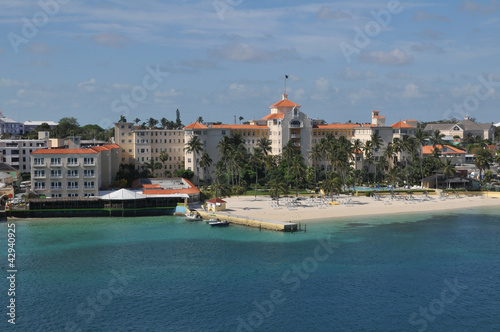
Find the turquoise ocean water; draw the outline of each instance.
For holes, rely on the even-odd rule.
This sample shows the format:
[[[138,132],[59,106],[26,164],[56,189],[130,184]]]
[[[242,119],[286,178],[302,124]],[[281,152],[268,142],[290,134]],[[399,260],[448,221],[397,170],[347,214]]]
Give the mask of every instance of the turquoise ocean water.
[[[213,228],[203,222],[188,222],[176,217],[56,219],[16,220],[16,325],[8,323],[7,239],[7,223],[0,223],[2,281],[0,285],[2,316],[0,331],[500,331],[500,208],[489,208],[449,213],[346,219],[339,221],[308,224],[307,233],[281,233],[236,226]]]

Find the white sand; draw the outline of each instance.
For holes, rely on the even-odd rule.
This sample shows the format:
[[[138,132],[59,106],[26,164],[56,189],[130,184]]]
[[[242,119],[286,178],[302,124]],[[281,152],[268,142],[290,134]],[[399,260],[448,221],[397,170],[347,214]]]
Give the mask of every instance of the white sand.
[[[221,213],[236,217],[241,217],[258,220],[291,222],[319,220],[357,216],[368,216],[388,214],[428,212],[449,210],[468,209],[479,207],[494,206],[500,207],[500,197],[480,196],[440,199],[435,196],[425,197],[421,195],[413,195],[416,199],[412,201],[404,200],[391,200],[389,196],[381,196],[381,200],[376,200],[370,197],[350,197],[341,195],[339,201],[344,202],[350,198],[353,204],[327,205],[320,207],[313,203],[307,202],[304,196],[300,206],[290,208],[286,206],[286,198],[280,198],[280,208],[272,207],[268,196],[258,196],[256,201],[253,196],[235,196],[223,199],[227,202],[227,210]]]

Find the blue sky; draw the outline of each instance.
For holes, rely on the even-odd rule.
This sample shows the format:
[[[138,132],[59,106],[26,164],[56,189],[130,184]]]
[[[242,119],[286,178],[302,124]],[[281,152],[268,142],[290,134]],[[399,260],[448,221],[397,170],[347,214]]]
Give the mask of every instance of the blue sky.
[[[136,1],[49,0],[33,1],[3,0],[0,16],[0,108],[5,116],[18,120],[58,120],[66,115],[76,117],[81,124],[95,123],[108,128],[124,114],[128,120],[153,118],[175,120],[175,110],[179,108],[183,124],[189,124],[201,116],[206,121],[233,123],[234,116],[250,120],[268,115],[270,105],[280,100],[284,87],[284,74],[290,75],[286,83],[289,99],[302,105],[302,110],[311,117],[333,122],[370,122],[371,110],[380,110],[389,124],[408,118],[425,121],[462,117],[466,114],[483,122],[500,122],[499,102],[500,98],[500,1],[440,1],[434,2],[400,1],[341,1],[333,2],[236,0]]]

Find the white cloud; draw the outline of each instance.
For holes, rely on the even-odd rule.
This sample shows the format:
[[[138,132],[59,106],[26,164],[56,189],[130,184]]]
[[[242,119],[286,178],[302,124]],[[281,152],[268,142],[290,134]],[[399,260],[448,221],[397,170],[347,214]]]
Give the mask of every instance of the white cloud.
[[[351,15],[336,9],[332,9],[328,6],[324,5],[326,6],[322,6],[320,10],[318,11],[317,16],[318,19],[332,19],[334,20],[339,19],[343,19],[352,18],[352,16]]]
[[[47,44],[45,43],[37,43],[33,42],[35,43],[30,43],[26,48],[27,51],[31,53],[35,53],[39,54],[50,53],[51,51]]]
[[[406,85],[404,90],[402,94],[402,97],[407,98],[421,98],[426,96],[420,92],[418,86],[412,83]]]
[[[155,97],[164,98],[170,98],[175,97],[180,95],[180,94],[177,90],[172,88],[172,89],[167,90],[163,91],[155,91],[154,94]]]
[[[361,88],[359,91],[355,92],[349,94],[349,98],[352,104],[356,104],[357,102],[361,100],[366,99],[373,97],[373,93],[369,90],[365,88]]]
[[[423,43],[419,44],[415,44],[411,46],[410,47],[411,50],[417,52],[424,52],[431,51],[440,54],[445,53],[444,49],[435,45],[436,44],[430,43]]]
[[[485,15],[494,13],[500,9],[500,3],[496,0],[490,0],[490,4],[489,5],[471,1],[465,1],[461,7],[460,6],[460,10],[470,13],[477,14],[483,14]]]
[[[451,21],[447,17],[434,14],[426,12],[421,10],[421,11],[416,12],[413,17],[413,20],[416,21],[428,21],[432,20],[439,21]]]
[[[353,81],[361,80],[366,79],[377,78],[378,76],[376,73],[370,70],[366,70],[364,73],[357,71],[354,69],[350,67],[346,67],[341,71],[336,73],[335,77],[340,80]]]
[[[245,85],[236,83],[231,83],[229,87],[229,90],[233,91],[238,92],[240,93],[245,91]]]
[[[25,86],[25,87],[29,85],[27,82],[25,82],[14,80],[2,78],[0,80],[0,87],[10,87]]]
[[[329,81],[325,78],[323,77],[319,77],[315,82],[315,87],[317,92],[320,93],[327,93],[330,89],[330,85]]]
[[[103,32],[102,33],[92,36],[91,39],[92,40],[97,43],[104,46],[116,48],[121,48],[129,44],[129,39],[126,37],[122,35],[116,33],[110,32],[112,33]]]
[[[411,63],[414,59],[399,48],[396,48],[388,52],[380,51],[363,51],[361,54],[361,61],[369,63],[375,63],[389,65],[403,65]]]
[[[241,62],[262,62],[276,60],[292,60],[300,58],[296,50],[292,48],[282,49],[271,51],[261,48],[254,47],[247,43],[241,42],[233,42],[217,48],[213,48],[208,51],[208,55],[212,58],[216,58],[225,60]]]
[[[93,78],[89,79],[91,80],[85,82],[81,82],[77,84],[78,88],[86,92],[92,92],[96,91],[97,87],[94,85],[96,84],[96,80]]]

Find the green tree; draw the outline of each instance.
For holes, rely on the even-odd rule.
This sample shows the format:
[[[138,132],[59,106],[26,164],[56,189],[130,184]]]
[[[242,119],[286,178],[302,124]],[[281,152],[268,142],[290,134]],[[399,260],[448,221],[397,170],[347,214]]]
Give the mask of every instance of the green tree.
[[[182,128],[183,126],[182,121],[181,123],[180,113],[179,109],[176,109],[176,120],[175,124],[176,128]]]
[[[296,197],[298,197],[299,185],[299,178],[304,174],[305,170],[304,157],[300,154],[296,154],[293,158],[291,162],[291,166],[292,172],[293,173],[295,177],[295,181]]]
[[[489,150],[485,149],[482,149],[478,151],[479,152],[475,155],[474,162],[475,166],[479,169],[479,179],[481,182],[482,176],[482,171],[483,171],[490,168],[491,163],[493,163],[493,157]]]
[[[154,172],[156,170],[158,170],[162,168],[162,164],[161,163],[154,160],[154,158],[150,158],[150,160],[142,165],[141,167],[144,169],[148,171],[148,177],[155,177]]]
[[[443,166],[443,175],[447,181],[449,176],[453,176],[455,175],[457,171],[455,165],[452,164],[451,159],[447,158],[446,159]],[[448,188],[450,188],[450,183],[448,180]]]
[[[209,170],[207,173],[207,169],[212,165],[213,161],[208,152],[204,152],[201,157],[200,160],[199,164],[200,166],[203,170],[203,179],[205,182],[205,173],[209,174],[208,175],[209,180],[210,178],[210,174]]]
[[[197,137],[199,136],[193,135],[195,136],[191,136],[191,137],[186,144],[186,146],[184,149],[186,152],[194,154],[193,155],[194,168],[196,171],[196,173],[198,181],[198,186],[199,184],[199,173],[197,160],[197,156],[202,150],[203,152],[203,144],[199,138]]]
[[[80,126],[76,118],[72,117],[64,117],[59,120],[59,121],[58,125],[53,128],[51,137],[62,138],[68,138],[66,137],[77,135],[79,131],[80,127]]]
[[[272,198],[276,198],[277,204],[279,207],[279,198],[280,192],[286,192],[287,189],[285,184],[279,179],[276,178],[272,179],[268,182],[270,195]]]

